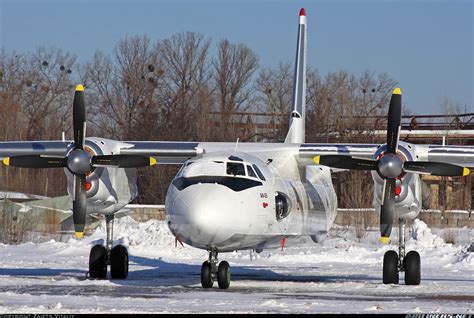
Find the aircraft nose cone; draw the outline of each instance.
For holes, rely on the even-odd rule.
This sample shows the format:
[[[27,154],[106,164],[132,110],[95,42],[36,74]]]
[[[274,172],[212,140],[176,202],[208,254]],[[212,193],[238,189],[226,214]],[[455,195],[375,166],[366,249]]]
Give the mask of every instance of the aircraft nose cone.
[[[172,203],[167,203],[167,209],[170,229],[174,235],[178,235],[186,242],[196,247],[204,248],[225,240],[232,234],[230,228],[238,208],[235,203],[235,194],[227,188],[218,185],[208,184],[197,184],[182,190],[178,193]]]

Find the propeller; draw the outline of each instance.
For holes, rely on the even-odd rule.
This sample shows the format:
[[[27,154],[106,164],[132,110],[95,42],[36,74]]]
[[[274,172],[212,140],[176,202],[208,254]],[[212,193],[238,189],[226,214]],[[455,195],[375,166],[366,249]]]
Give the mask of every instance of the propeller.
[[[384,180],[380,218],[380,222],[381,242],[386,245],[389,241],[394,217],[396,178],[405,172],[424,174],[428,174],[436,176],[467,176],[471,172],[468,168],[446,163],[422,161],[403,161],[397,154],[400,133],[401,113],[401,92],[400,88],[395,88],[392,93],[388,113],[387,136],[387,143],[386,150],[383,155],[377,160],[340,155],[323,155],[314,157],[314,163],[335,168],[353,170],[367,170],[378,171]]]
[[[81,85],[77,85],[75,91],[73,106],[73,123],[74,145],[72,150],[64,157],[57,157],[37,155],[23,155],[3,158],[3,163],[6,165],[25,168],[68,168],[74,176],[73,211],[73,216],[75,232],[77,238],[82,238],[84,231],[86,221],[87,203],[86,174],[96,167],[135,168],[156,165],[156,159],[152,157],[137,155],[102,155],[92,156],[84,149],[86,130],[86,118],[84,94],[84,87]]]

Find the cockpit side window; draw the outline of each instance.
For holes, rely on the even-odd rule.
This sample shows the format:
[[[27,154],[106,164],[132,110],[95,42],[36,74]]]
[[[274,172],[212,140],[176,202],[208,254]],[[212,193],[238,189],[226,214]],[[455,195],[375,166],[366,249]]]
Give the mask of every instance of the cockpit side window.
[[[255,171],[259,177],[262,181],[266,181],[266,180],[263,174],[260,170],[257,165],[254,164],[252,165],[255,170]]]
[[[245,166],[247,167],[247,175],[251,177],[258,178],[252,167],[249,165]]]
[[[232,162],[228,162],[227,165],[227,174],[236,176],[237,175],[241,175],[245,176],[245,168],[243,164],[239,163]]]

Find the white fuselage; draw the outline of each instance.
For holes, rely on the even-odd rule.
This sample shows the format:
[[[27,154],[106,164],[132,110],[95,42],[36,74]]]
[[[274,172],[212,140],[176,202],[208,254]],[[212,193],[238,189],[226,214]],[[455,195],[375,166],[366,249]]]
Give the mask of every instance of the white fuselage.
[[[222,252],[244,249],[261,249],[280,245],[283,239],[306,235],[322,236],[331,227],[337,211],[336,196],[332,185],[329,168],[319,166],[311,166],[300,168],[293,156],[284,155],[274,156],[271,163],[263,162],[256,153],[252,155],[240,152],[227,151],[200,155],[187,161],[174,179],[168,190],[165,202],[168,223],[171,231],[177,238],[192,246],[203,249]]]

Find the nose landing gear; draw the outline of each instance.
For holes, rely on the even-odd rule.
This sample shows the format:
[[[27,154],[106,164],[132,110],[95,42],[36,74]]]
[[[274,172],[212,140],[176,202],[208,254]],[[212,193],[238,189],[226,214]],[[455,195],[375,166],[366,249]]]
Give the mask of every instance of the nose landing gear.
[[[110,265],[111,279],[124,279],[128,277],[129,258],[127,249],[122,245],[118,245],[112,248],[113,242],[113,227],[114,215],[106,215],[106,224],[107,234],[106,247],[99,245],[95,245],[91,250],[89,260],[89,267],[88,278],[105,279],[107,274],[107,266]]]
[[[201,270],[201,284],[203,288],[211,288],[216,280],[220,289],[226,289],[230,286],[231,274],[229,262],[225,261],[219,262],[217,258],[218,254],[217,251],[209,251],[209,260],[205,261],[202,265]]]
[[[405,237],[404,233],[406,220],[399,218],[399,253],[392,250],[386,252],[383,261],[383,284],[399,284],[399,272],[405,272],[405,285],[419,285],[421,280],[421,271],[420,256],[418,252],[414,251],[408,252],[405,257]]]

